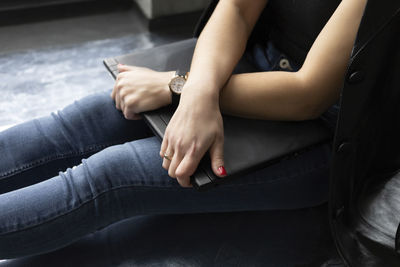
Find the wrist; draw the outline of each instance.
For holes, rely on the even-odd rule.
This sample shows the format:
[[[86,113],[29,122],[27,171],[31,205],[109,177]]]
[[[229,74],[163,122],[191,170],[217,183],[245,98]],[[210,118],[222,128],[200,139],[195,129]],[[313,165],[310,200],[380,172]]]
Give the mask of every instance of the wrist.
[[[175,75],[175,71],[169,71],[167,72],[163,72],[163,93],[165,96],[164,98],[166,102],[166,105],[168,105],[172,103],[172,93],[169,87],[169,83],[171,80]]]
[[[194,82],[194,79],[187,79],[181,91],[180,98],[180,102],[187,103],[189,106],[194,104],[200,106],[206,106],[209,108],[215,107],[219,108],[219,99],[220,91],[217,86],[211,86],[212,83],[206,84],[202,81]],[[170,77],[167,83],[166,90],[168,93],[168,104],[171,104],[173,101],[173,93],[170,88],[169,83],[176,75],[176,71],[171,71],[169,72],[165,72],[166,77]],[[189,76],[189,72],[187,72],[187,77]]]
[[[181,98],[181,102],[183,103],[187,103],[190,105],[194,104],[202,106],[206,106],[210,108],[219,106],[219,91],[217,90],[210,90],[209,88],[205,88],[202,86],[196,86],[189,84],[185,84],[185,85],[182,91]]]
[[[192,90],[200,92],[203,94],[211,96],[214,95],[219,95],[220,89],[217,83],[209,82],[208,82],[204,80],[200,80],[188,78],[187,83],[186,81],[185,87],[189,88],[189,89],[185,91],[189,91]]]

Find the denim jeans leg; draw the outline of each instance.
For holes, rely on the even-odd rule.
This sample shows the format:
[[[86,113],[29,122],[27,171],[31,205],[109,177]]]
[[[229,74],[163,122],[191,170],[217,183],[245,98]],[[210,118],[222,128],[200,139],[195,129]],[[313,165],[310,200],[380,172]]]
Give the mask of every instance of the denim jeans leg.
[[[137,215],[150,214],[158,214],[216,212],[274,209],[291,209],[317,205],[325,201],[327,196],[329,149],[326,145],[320,146],[291,159],[286,160],[245,176],[206,192],[198,192],[192,188],[181,188],[175,179],[171,179],[162,167],[162,160],[159,155],[160,142],[155,136],[109,147],[83,160],[81,164],[43,182],[0,195],[0,258],[11,258],[44,253],[63,247],[86,235],[122,219]]]
[[[115,107],[108,93],[98,94],[76,102],[61,111],[44,118],[32,121],[0,133],[0,150],[8,152],[0,155],[0,258],[12,258],[45,253],[66,246],[86,235],[125,218],[137,215],[154,214],[188,213],[301,208],[320,204],[327,199],[330,150],[329,145],[321,145],[299,155],[244,176],[206,192],[198,192],[193,189],[180,187],[176,180],[168,177],[167,173],[161,166],[162,160],[159,156],[160,142],[156,137],[144,138],[152,135],[149,130],[142,121],[127,121]],[[69,166],[77,166],[63,171]]]
[[[91,95],[79,100],[59,111],[45,117],[26,122],[1,132],[0,133],[0,194],[30,185],[57,175],[57,173],[80,163],[81,159],[89,156],[103,149],[108,146],[151,136],[151,131],[142,120],[134,121],[126,120],[121,112],[116,109],[114,101],[110,98],[110,91]]]

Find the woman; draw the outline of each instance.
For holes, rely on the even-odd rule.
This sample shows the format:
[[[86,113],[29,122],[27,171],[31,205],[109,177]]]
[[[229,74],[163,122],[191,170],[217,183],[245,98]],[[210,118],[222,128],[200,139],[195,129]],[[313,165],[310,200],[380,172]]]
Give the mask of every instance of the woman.
[[[97,94],[83,99],[50,116],[22,124],[0,133],[0,259],[45,253],[67,245],[86,235],[121,219],[140,214],[212,212],[267,209],[285,209],[298,208],[320,204],[327,199],[327,188],[329,149],[327,145],[318,147],[293,159],[281,162],[204,193],[200,193],[191,188],[189,177],[195,170],[202,156],[209,151],[214,173],[223,178],[229,171],[224,169],[223,154],[223,130],[221,112],[245,117],[278,120],[306,120],[318,117],[338,100],[341,86],[366,0],[342,0],[314,42],[303,63],[290,60],[269,42],[266,47],[254,46],[253,60],[260,72],[230,75],[245,50],[247,40],[267,1],[263,0],[252,1],[250,6],[246,0],[222,0],[217,6],[197,42],[188,79],[185,83],[179,105],[169,124],[161,144],[139,118],[138,113],[166,105],[171,102],[171,95],[167,85],[174,72],[158,72],[132,66],[119,66],[120,73],[110,96],[103,94]],[[56,173],[76,164],[80,164],[64,172]],[[271,6],[279,6],[278,1],[271,0]],[[269,70],[296,70],[291,72]],[[319,1],[308,2],[315,6]],[[267,57],[259,56],[265,52]]]

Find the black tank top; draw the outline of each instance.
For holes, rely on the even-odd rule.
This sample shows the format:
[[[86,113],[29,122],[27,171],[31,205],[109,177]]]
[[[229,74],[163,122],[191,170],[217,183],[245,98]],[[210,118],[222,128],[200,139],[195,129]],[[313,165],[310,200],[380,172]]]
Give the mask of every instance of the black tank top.
[[[301,65],[305,58],[314,41],[339,4],[342,0],[270,0],[267,7],[268,11],[269,20],[272,24],[270,29],[269,38],[274,44],[279,49],[298,64]]]

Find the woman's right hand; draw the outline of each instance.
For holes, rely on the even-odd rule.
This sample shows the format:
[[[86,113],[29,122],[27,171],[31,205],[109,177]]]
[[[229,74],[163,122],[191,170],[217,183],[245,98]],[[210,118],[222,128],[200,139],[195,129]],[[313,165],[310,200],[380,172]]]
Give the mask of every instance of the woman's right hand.
[[[115,100],[116,108],[122,111],[126,119],[140,119],[139,113],[146,111],[158,109],[171,103],[171,93],[168,84],[175,72],[174,71],[166,72],[160,72],[147,68],[124,65],[118,65],[119,74],[117,77],[114,88],[110,96]]]
[[[183,90],[191,91],[190,94],[182,94],[179,106],[168,124],[161,147],[160,156],[164,158],[163,163],[163,167],[167,170],[170,177],[177,179],[181,186],[186,187],[190,187],[190,177],[195,171],[202,157],[209,149],[213,172],[220,177],[226,176],[226,172],[224,167],[223,150],[224,136],[222,116],[220,112],[218,96],[201,93],[197,90],[192,90],[186,87]],[[166,154],[169,159],[165,158]]]

